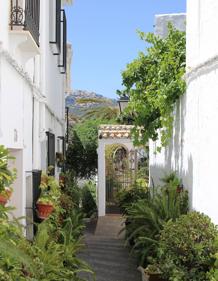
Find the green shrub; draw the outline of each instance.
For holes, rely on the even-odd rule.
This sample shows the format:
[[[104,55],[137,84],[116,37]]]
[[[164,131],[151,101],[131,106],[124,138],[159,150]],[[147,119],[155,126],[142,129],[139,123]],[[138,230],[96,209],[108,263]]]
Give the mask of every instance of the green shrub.
[[[197,212],[191,212],[186,215],[181,216],[175,221],[169,221],[164,224],[164,228],[161,232],[158,253],[157,261],[165,279],[175,281],[204,281],[209,280],[206,273],[209,270],[212,260],[211,254],[215,253],[214,241],[217,234],[217,229],[206,215],[201,214]]]
[[[123,189],[119,190],[116,196],[116,200],[117,200],[119,206],[124,214],[125,214],[130,206],[139,200],[148,198],[148,189],[147,187],[135,184],[134,186],[126,189]]]
[[[83,186],[82,191],[82,210],[87,218],[88,217],[96,216],[97,212],[96,197],[96,184],[91,181],[89,181]]]
[[[164,187],[150,189],[146,199],[139,200],[129,205],[126,209],[126,239],[132,244],[134,253],[137,255],[140,264],[144,266],[149,262],[150,257],[156,257],[158,248],[158,241],[160,232],[163,228],[164,223],[170,220],[176,220],[180,215],[188,213],[188,192],[182,189],[178,191],[178,187],[179,179],[175,177],[166,180]]]
[[[92,272],[87,264],[78,258],[78,252],[81,248],[81,235],[84,228],[83,219],[83,215],[79,207],[80,201],[80,195],[74,198],[74,195],[78,195],[78,189],[73,177],[68,177],[68,181],[61,191],[61,187],[54,193],[56,206],[54,211],[51,216],[38,226],[37,234],[32,242],[27,241],[23,234],[25,231],[17,219],[12,219],[13,215],[9,220],[8,212],[13,208],[6,208],[0,204],[0,281],[65,281],[69,280],[76,281],[82,281],[78,274],[80,271]],[[6,150],[1,153],[1,146],[0,148],[0,177],[0,187],[4,187],[6,183],[11,183],[13,178],[11,173],[7,168],[7,163],[8,155]],[[48,186],[56,191],[58,184],[52,177],[45,175],[41,183],[41,188],[45,188],[45,192],[51,191]],[[44,198],[49,197],[44,193]],[[51,186],[51,181],[54,186]]]
[[[215,254],[211,255],[214,260],[209,272],[208,272],[207,276],[210,281],[217,281],[218,279],[218,235],[215,240],[214,245],[216,249],[216,250]]]
[[[72,171],[68,171],[65,175],[65,185],[63,189],[63,193],[66,194],[71,197],[71,199],[75,207],[79,208],[79,207],[81,200],[81,190],[78,186],[77,181],[75,175],[76,174]]]
[[[0,218],[0,281],[22,281],[26,280],[31,281],[65,281],[69,280],[76,281],[83,281],[78,277],[78,273],[83,271],[92,273],[92,272],[88,265],[77,257],[82,245],[80,237],[81,235],[81,228],[80,219],[76,213],[73,221],[69,218],[57,229],[51,221],[51,219],[46,220],[38,226],[37,234],[32,243],[29,243],[24,237],[22,233],[22,228],[16,220],[9,221],[6,216]]]
[[[218,279],[218,253],[217,253],[213,256],[215,259],[215,261],[212,267],[209,272],[208,271],[207,278],[211,281],[217,281]]]

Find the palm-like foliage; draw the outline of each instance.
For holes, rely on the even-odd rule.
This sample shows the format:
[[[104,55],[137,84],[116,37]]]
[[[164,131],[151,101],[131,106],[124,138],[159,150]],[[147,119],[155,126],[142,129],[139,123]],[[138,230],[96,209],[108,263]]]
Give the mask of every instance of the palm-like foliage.
[[[51,219],[45,221],[38,226],[37,234],[32,243],[28,242],[23,235],[23,228],[17,220],[9,220],[7,215],[8,209],[1,207],[0,212],[0,281],[25,281],[65,281],[69,280],[74,281],[83,281],[78,275],[79,272],[86,272],[93,273],[87,264],[79,259],[78,258],[78,253],[82,246],[81,239],[81,233],[84,227],[82,222],[81,213],[76,210],[72,211],[72,215],[66,219],[62,225],[58,228],[52,223]]]
[[[127,234],[127,241],[134,242],[133,251],[138,255],[140,264],[145,265],[150,255],[151,256],[155,256],[157,252],[157,245],[160,233],[163,228],[164,222],[171,220],[175,220],[182,214],[186,214],[188,211],[188,195],[186,191],[182,191],[178,192],[177,186],[179,181],[175,177],[169,180],[163,188],[151,191],[148,199],[140,200],[127,207],[127,220],[128,222],[126,236]]]

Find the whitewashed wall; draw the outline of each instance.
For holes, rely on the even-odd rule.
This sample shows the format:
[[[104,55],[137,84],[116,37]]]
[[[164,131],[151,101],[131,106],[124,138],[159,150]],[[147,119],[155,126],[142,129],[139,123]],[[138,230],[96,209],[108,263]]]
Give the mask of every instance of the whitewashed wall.
[[[47,143],[46,130],[54,133],[57,141],[57,136],[65,136],[65,131],[64,110],[65,106],[64,91],[64,75],[60,73],[57,60],[59,56],[54,56],[51,49],[49,19],[50,14],[49,3],[53,1],[41,1],[40,20],[40,47],[38,48],[31,38],[30,34],[26,31],[19,30],[11,31],[9,26],[10,14],[10,0],[0,0],[0,143],[6,146],[17,159],[12,165],[17,168],[17,172],[18,177],[14,185],[14,192],[10,203],[18,209],[14,212],[16,216],[23,216],[27,213],[25,209],[27,198],[26,199],[27,189],[31,188],[31,171],[35,169],[40,169],[45,170],[47,166]]]
[[[217,180],[217,165],[218,153],[217,149],[218,137],[218,54],[218,35],[216,26],[218,25],[218,4],[217,0],[189,0],[187,3],[187,92],[178,103],[175,112],[175,121],[173,137],[170,146],[165,149],[159,154],[155,156],[153,152],[155,144],[150,141],[150,168],[151,174],[156,184],[161,174],[172,169],[178,171],[179,176],[182,177],[184,185],[190,190],[190,203],[192,208],[205,213],[211,217],[215,223],[218,223],[217,199],[218,195]]]
[[[165,174],[173,170],[177,170],[179,172],[181,168],[181,155],[182,153],[180,144],[182,136],[182,124],[180,124],[181,110],[181,106],[179,101],[175,109],[175,120],[176,118],[175,126],[175,130],[173,133],[173,138],[169,147],[162,149],[161,153],[156,153],[158,145],[160,147],[160,141],[155,142],[151,141],[149,142],[150,154],[150,174],[153,180],[156,185],[161,184],[160,179],[164,177]],[[167,35],[168,31],[168,23],[171,22],[175,28],[180,30],[185,31],[186,27],[186,14],[165,14],[163,15],[155,15],[155,34],[163,38]]]

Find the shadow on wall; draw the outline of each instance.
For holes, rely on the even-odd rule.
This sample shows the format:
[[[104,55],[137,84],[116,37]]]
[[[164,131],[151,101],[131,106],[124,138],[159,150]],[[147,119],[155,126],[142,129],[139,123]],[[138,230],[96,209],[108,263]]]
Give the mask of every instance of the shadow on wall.
[[[193,184],[193,162],[192,157],[191,155],[188,159],[188,162],[186,170],[178,170],[171,168],[173,169],[169,170],[166,171],[165,167],[161,165],[156,165],[152,167],[153,166],[150,167],[151,171],[151,175],[150,176],[154,184],[154,186],[158,186],[161,185],[161,178],[162,178],[167,174],[172,171],[174,171],[176,172],[178,177],[182,179],[182,183],[185,189],[187,189],[189,192],[189,202],[190,206],[193,206],[193,194],[192,190]],[[153,178],[152,175],[152,171],[155,171],[155,175],[159,175],[159,177]]]
[[[184,142],[185,126],[185,122],[184,122],[186,114],[186,93],[185,95],[181,97],[179,101],[176,103],[174,111],[175,120],[174,121],[173,132],[173,136],[168,147],[166,147],[165,152],[165,165],[168,170],[172,169],[181,172],[184,168],[183,164],[184,160]]]
[[[189,192],[189,196],[190,206],[192,206],[193,200],[193,160],[191,152],[185,151],[185,122],[187,103],[187,98],[185,93],[180,99],[177,103],[175,107],[174,114],[175,118],[174,123],[174,128],[172,140],[170,142],[169,146],[164,149],[159,156],[157,155],[156,159],[160,159],[164,160],[159,162],[151,163],[150,168],[150,175],[154,182],[154,185],[160,185],[161,183],[160,178],[163,178],[165,174],[169,173],[172,171],[176,171],[179,178],[181,178],[184,186]]]

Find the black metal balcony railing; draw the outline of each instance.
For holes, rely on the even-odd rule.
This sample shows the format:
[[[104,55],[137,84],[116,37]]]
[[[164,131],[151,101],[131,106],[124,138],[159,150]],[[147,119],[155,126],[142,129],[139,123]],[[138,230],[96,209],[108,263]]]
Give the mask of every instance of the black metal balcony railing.
[[[40,12],[40,0],[25,0],[25,6],[24,4],[24,0],[11,0],[11,21],[10,25],[12,30],[16,27],[23,27],[23,30],[28,30],[31,34],[37,45],[39,46],[39,32]]]

